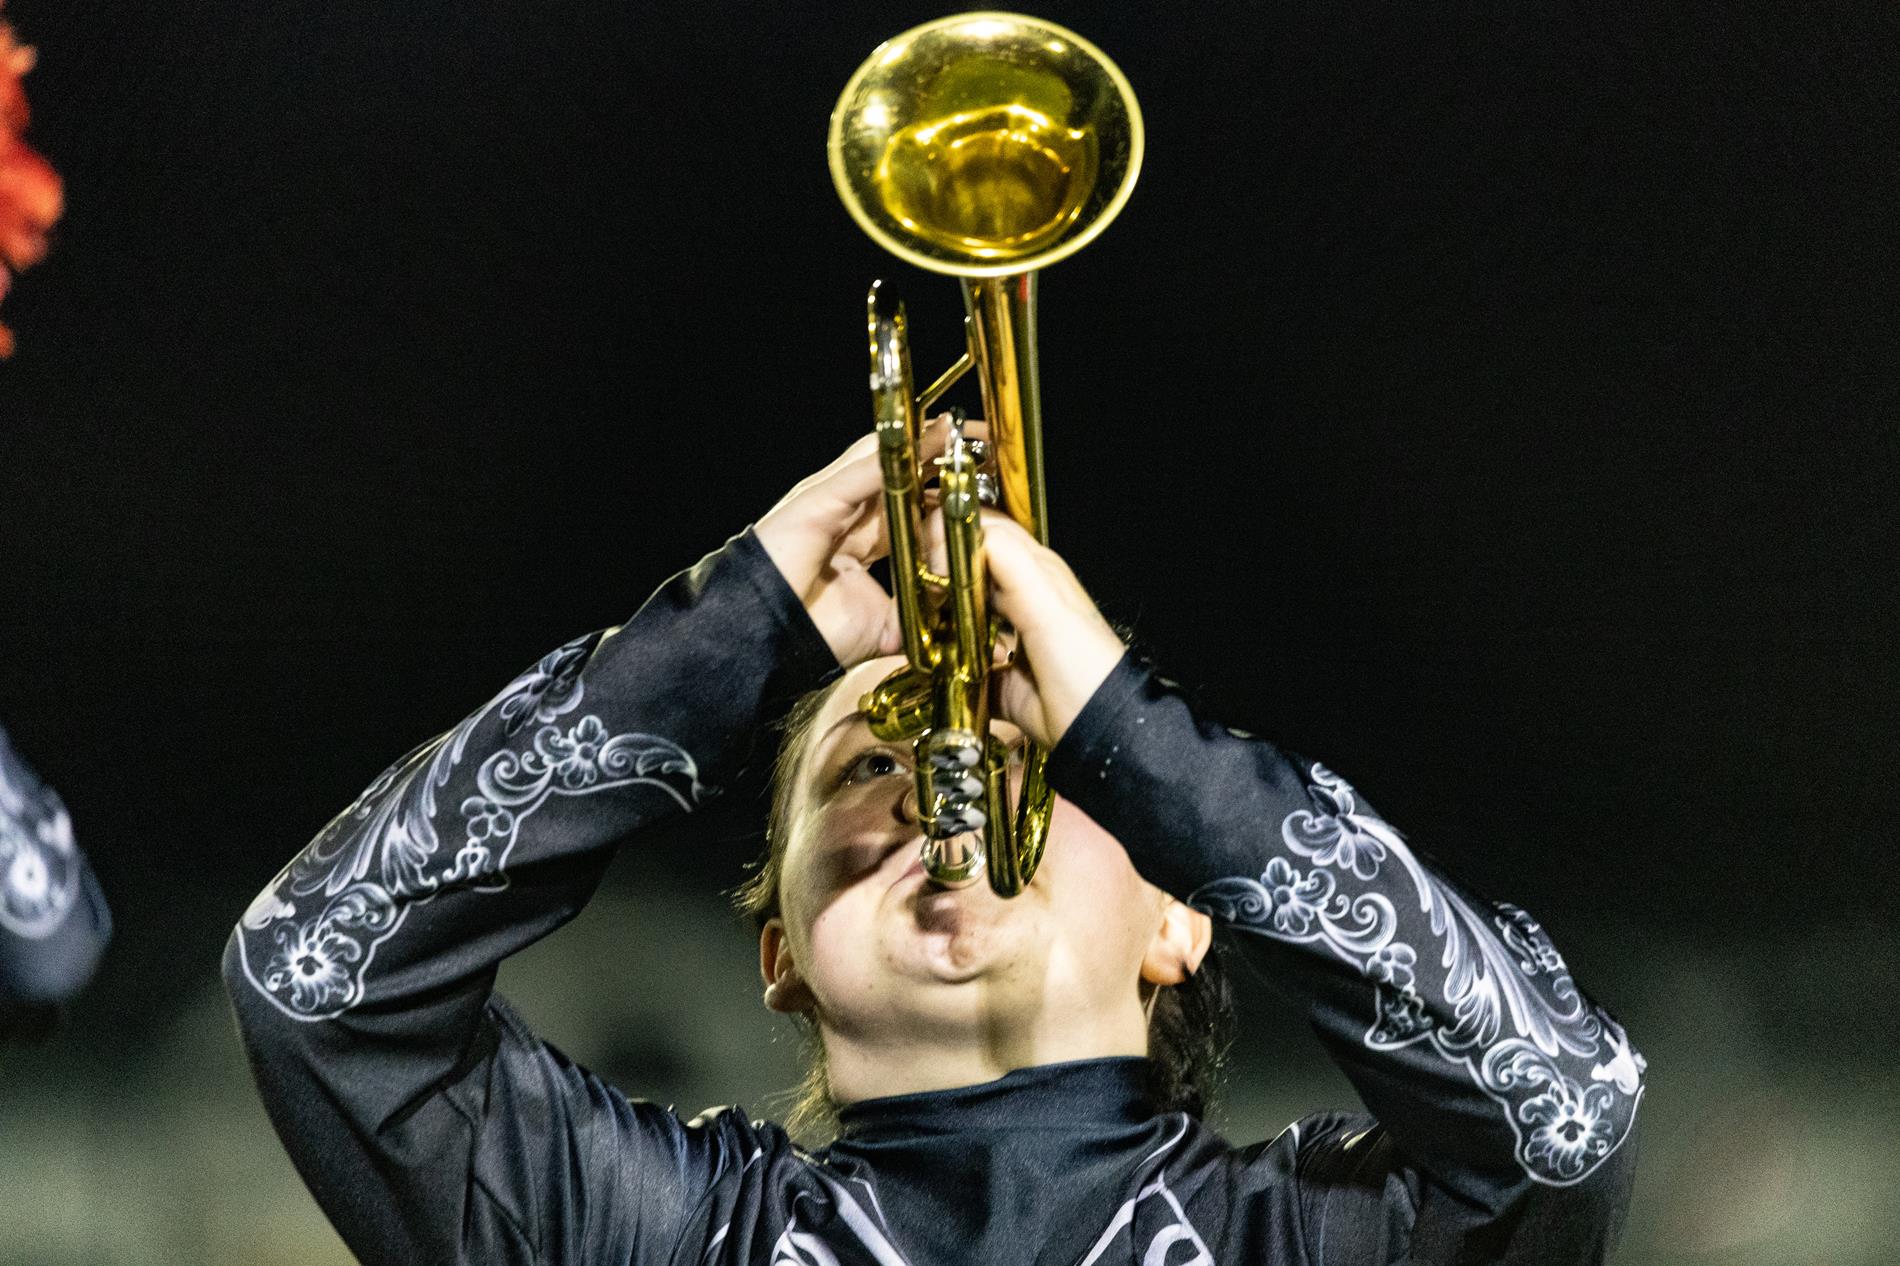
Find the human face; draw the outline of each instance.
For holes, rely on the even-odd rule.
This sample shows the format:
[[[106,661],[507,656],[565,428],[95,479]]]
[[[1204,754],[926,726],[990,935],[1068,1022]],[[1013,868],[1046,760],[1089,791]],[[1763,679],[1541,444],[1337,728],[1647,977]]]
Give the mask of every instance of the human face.
[[[1143,1041],[1142,981],[1168,983],[1169,947],[1198,963],[1199,951],[1169,942],[1169,927],[1189,912],[1139,877],[1120,844],[1077,807],[1057,797],[1044,861],[1026,892],[1011,900],[999,899],[984,882],[953,890],[936,885],[922,870],[910,743],[880,743],[855,709],[862,694],[903,662],[896,656],[861,664],[830,690],[792,775],[796,779],[780,870],[778,931],[768,930],[764,954],[768,979],[787,968],[781,1009],[811,1011],[826,1036],[873,1043],[958,1043],[1030,1034],[1041,1050],[1048,1032],[1086,1035],[1105,1024],[1133,1027]],[[1014,727],[998,721],[994,731],[1008,744],[1021,738]]]

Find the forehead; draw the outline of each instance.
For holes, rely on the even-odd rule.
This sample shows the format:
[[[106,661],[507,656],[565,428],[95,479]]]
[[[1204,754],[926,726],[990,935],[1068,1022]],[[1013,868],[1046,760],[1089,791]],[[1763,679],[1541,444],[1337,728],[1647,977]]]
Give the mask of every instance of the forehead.
[[[853,667],[832,687],[814,722],[813,738],[815,742],[822,742],[842,720],[857,711],[862,696],[889,675],[906,664],[905,656],[894,655],[871,660]]]
[[[856,713],[863,694],[889,674],[907,662],[904,656],[888,656],[863,663],[852,668],[830,686],[801,740],[802,746],[789,769],[781,768],[781,793],[789,790],[794,814],[801,811],[808,794],[807,782],[814,776],[814,763],[823,753],[834,749],[839,741],[852,734],[864,732],[861,718],[854,724],[841,724]]]

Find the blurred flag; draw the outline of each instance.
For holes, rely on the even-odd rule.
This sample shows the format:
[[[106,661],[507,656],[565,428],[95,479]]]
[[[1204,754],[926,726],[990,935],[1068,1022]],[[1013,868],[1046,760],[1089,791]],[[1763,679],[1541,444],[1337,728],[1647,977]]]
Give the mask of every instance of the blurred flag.
[[[5,297],[15,273],[39,261],[47,250],[47,233],[62,211],[62,188],[60,178],[47,161],[21,139],[28,122],[29,112],[22,80],[35,61],[34,49],[18,43],[10,25],[0,20],[0,301]],[[13,334],[0,323],[0,359],[10,355],[14,346]]]

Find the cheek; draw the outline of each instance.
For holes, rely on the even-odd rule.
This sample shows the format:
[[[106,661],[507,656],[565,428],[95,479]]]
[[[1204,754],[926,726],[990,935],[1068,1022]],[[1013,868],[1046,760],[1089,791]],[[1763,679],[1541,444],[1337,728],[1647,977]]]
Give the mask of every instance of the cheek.
[[[822,994],[848,988],[865,973],[876,953],[873,938],[883,884],[881,868],[893,844],[890,809],[867,801],[835,804],[806,816],[800,834],[787,849],[780,875],[780,902],[792,947],[806,979]]]
[[[810,917],[879,868],[888,854],[896,832],[912,830],[897,817],[897,794],[885,795],[878,790],[843,794],[806,814],[797,840],[787,853],[782,888],[796,889],[806,904],[805,913]]]
[[[796,945],[800,974],[832,1026],[848,1028],[854,1023],[851,1017],[878,1011],[892,986],[890,965],[880,939],[879,909],[863,884],[832,895],[799,924]]]
[[[1154,889],[1141,878],[1118,841],[1075,806],[1058,799],[1054,816],[1050,844],[1043,867],[1049,870],[1051,911],[1073,933],[1099,940],[1110,937],[1138,958],[1145,950],[1159,917],[1159,901]]]
[[[1057,798],[1052,822],[1048,864],[1079,877],[1085,874],[1090,882],[1108,883],[1118,890],[1132,888],[1142,882],[1119,842],[1084,812],[1066,800]]]

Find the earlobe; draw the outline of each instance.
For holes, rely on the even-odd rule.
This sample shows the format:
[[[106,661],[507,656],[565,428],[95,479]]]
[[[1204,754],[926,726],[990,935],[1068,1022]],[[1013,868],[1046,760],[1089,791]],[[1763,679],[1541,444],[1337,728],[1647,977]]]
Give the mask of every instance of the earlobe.
[[[1184,983],[1199,967],[1212,943],[1212,920],[1205,914],[1171,897],[1163,910],[1161,922],[1142,962],[1141,978],[1151,984],[1169,986]]]
[[[762,1001],[769,1010],[784,1014],[795,1014],[810,1011],[815,1002],[797,969],[782,919],[773,917],[760,930],[760,967],[764,988]]]

